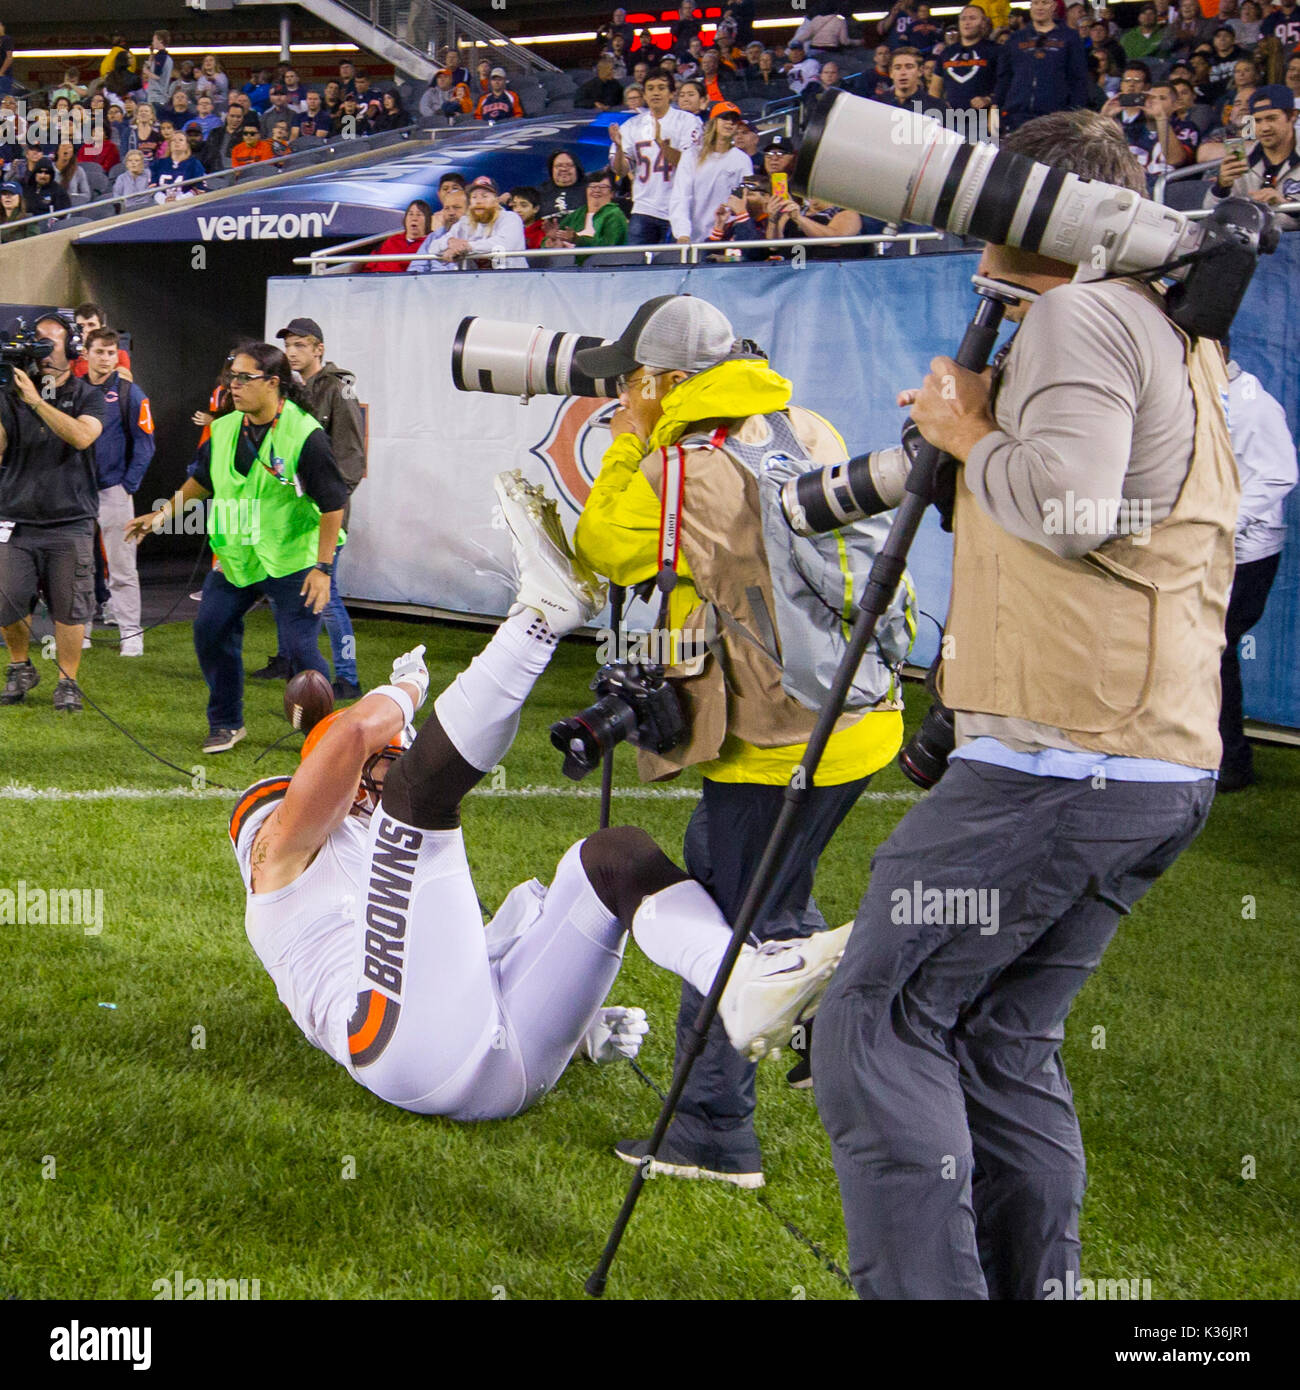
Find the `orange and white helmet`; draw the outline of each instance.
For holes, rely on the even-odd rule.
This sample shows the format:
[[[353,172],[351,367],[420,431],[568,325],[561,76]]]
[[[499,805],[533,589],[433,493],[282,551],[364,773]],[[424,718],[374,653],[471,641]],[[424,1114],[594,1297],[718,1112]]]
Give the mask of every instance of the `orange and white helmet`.
[[[380,803],[381,785],[373,778],[373,771],[379,761],[395,762],[411,745],[416,731],[408,723],[386,746],[370,756],[364,764],[352,810],[363,815],[370,815]],[[301,761],[305,761],[319,746],[329,728],[346,711],[340,710],[328,714],[314,725],[304,740],[300,754]]]

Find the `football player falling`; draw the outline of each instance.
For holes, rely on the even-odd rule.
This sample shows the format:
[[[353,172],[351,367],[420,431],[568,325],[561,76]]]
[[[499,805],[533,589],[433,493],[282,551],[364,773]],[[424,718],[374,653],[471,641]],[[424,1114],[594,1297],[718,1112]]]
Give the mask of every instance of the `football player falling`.
[[[554,502],[516,473],[501,474],[494,483],[519,570],[518,600],[485,648],[438,698],[418,734],[411,736],[412,717],[428,695],[423,645],[396,659],[390,682],[312,729],[295,775],[258,782],[243,795],[230,821],[230,837],[247,888],[246,933],[299,1029],[375,1095],[404,1109],[469,1121],[518,1115],[551,1089],[577,1050],[597,1062],[635,1056],[648,1027],[642,1009],[602,1006],[618,972],[629,929],[648,958],[708,992],[731,932],[706,890],[674,865],[645,831],[629,826],[600,830],[570,847],[546,889],[534,879],[514,888],[485,929],[469,868],[459,817],[460,801],[511,746],[523,704],[561,637],[593,618],[604,604],[604,587],[570,552]],[[721,1016],[736,1049],[756,1058],[787,1040],[792,1024],[818,1000],[847,940],[848,928],[744,949],[722,1000]]]

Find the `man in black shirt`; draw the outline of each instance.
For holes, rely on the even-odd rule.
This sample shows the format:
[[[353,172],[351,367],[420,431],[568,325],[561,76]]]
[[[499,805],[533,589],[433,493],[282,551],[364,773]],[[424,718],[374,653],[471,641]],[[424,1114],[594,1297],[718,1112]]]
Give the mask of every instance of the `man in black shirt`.
[[[973,5],[968,5],[958,14],[958,42],[944,46],[939,57],[944,86],[944,97],[950,107],[957,109],[984,109],[992,106],[999,46],[988,39],[988,20],[983,10]]]
[[[71,374],[70,355],[79,352],[79,340],[70,330],[71,318],[44,315],[34,326],[55,348],[40,364],[41,388],[20,368],[15,367],[12,387],[0,391],[0,623],[10,655],[0,706],[18,704],[40,679],[29,657],[30,617],[39,588],[53,617],[60,676],[53,696],[56,711],[80,712],[83,703],[76,683],[85,627],[94,610],[93,534],[100,502],[93,448],[102,431],[104,404],[99,390]]]
[[[613,76],[613,60],[607,56],[602,56],[597,63],[594,77],[580,87],[574,99],[574,106],[581,109],[592,108],[602,112],[620,109],[623,103],[623,87]]]

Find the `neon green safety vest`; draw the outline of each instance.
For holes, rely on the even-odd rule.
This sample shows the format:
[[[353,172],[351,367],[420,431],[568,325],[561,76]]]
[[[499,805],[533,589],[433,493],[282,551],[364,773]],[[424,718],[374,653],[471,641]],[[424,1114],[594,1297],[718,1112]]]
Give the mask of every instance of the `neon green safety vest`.
[[[266,578],[279,578],[316,565],[321,513],[315,502],[300,492],[296,482],[300,454],[308,437],[322,426],[306,411],[286,399],[277,421],[264,439],[246,478],[235,469],[236,448],[245,417],[238,410],[219,417],[210,426],[210,468],[213,491],[208,520],[209,540],[228,581],[242,588]]]

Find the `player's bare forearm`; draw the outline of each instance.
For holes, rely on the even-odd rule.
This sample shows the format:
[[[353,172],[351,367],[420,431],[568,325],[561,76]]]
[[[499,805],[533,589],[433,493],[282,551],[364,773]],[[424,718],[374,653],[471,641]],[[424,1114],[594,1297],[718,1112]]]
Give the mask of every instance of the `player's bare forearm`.
[[[403,712],[395,701],[382,693],[371,692],[341,714],[322,741],[321,747],[325,747],[334,730],[346,722],[362,730],[367,749],[357,767],[358,776],[365,759],[386,746],[401,733],[404,726]],[[418,687],[408,682],[397,682],[398,687],[408,695],[414,704],[418,704],[420,697]]]

